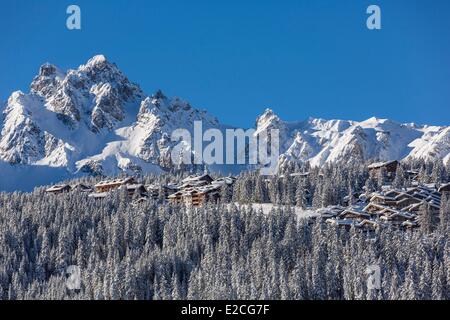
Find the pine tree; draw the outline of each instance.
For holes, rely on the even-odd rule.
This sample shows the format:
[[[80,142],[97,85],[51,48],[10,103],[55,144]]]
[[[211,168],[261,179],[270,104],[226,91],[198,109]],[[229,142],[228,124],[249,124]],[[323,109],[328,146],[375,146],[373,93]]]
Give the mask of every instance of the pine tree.
[[[418,213],[417,219],[421,229],[424,233],[429,233],[432,231],[433,227],[433,218],[430,206],[427,204],[423,204],[425,205],[422,205]]]
[[[399,189],[405,187],[406,183],[406,177],[402,164],[398,165],[393,183],[393,187],[397,189]]]
[[[433,272],[431,288],[431,299],[434,300],[442,300],[444,299],[443,288],[444,290],[443,278],[444,278],[442,265],[435,259],[433,263]]]

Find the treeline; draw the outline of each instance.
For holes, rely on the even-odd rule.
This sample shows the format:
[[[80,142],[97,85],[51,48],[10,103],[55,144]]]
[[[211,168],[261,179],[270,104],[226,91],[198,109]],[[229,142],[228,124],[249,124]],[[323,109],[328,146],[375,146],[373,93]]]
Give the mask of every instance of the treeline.
[[[368,192],[380,191],[387,183],[391,184],[396,188],[404,188],[409,187],[415,182],[423,184],[434,184],[438,187],[442,183],[450,181],[450,168],[446,168],[440,159],[431,163],[421,160],[401,162],[398,168],[393,181],[389,181],[386,171],[382,169],[375,178],[369,174],[368,164],[340,164],[326,165],[320,168],[311,168],[307,165],[301,165],[294,163],[285,163],[282,171],[277,175],[265,177],[260,175],[256,172],[246,172],[241,174],[235,185],[232,200],[241,203],[269,203],[300,206],[304,208],[308,207],[319,208],[334,205],[350,205],[356,195]],[[411,171],[418,172],[416,177],[412,176]]]
[[[0,299],[450,299],[449,199],[443,199],[438,222],[431,227],[429,216],[420,214],[422,228],[411,231],[401,231],[385,228],[369,233],[360,230],[337,228],[312,220],[299,220],[290,205],[319,207],[345,203],[345,197],[362,190],[381,190],[387,178],[383,171],[376,177],[370,177],[366,165],[340,166],[326,166],[320,169],[287,165],[278,176],[263,177],[254,172],[242,173],[234,186],[222,191],[222,202],[195,209],[169,205],[162,196],[137,204],[123,191],[112,192],[105,200],[95,200],[82,193],[75,192],[59,195],[46,195],[43,188],[38,188],[32,193],[0,193]],[[402,163],[393,182],[397,187],[405,187],[413,183],[406,171],[418,168],[420,182],[439,184],[448,180],[448,169],[440,163]],[[140,177],[142,183],[161,185],[179,181],[190,173],[178,172]],[[68,268],[72,265],[79,266],[82,278],[80,290],[69,290],[66,285]],[[381,269],[381,289],[368,289],[366,272],[373,265]],[[284,204],[266,215],[245,205],[254,202]],[[94,184],[102,177],[86,177],[68,182]]]

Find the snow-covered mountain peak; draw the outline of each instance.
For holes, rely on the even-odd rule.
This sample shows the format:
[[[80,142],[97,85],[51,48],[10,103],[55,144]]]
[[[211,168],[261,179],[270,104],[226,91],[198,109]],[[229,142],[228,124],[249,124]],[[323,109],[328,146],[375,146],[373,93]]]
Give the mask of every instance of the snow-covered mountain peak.
[[[94,66],[100,64],[106,63],[108,62],[106,57],[102,54],[98,54],[100,55],[96,55],[87,61],[86,66]]]
[[[393,129],[403,126],[405,126],[401,124],[396,122],[389,119],[381,119],[374,117],[371,118],[361,122],[360,123],[361,126],[367,128],[376,128],[387,131]]]
[[[204,127],[216,127],[220,126],[219,121],[214,117],[205,111],[193,108],[188,102],[177,97],[169,98],[163,94],[161,90],[158,90],[155,94],[143,100],[137,117],[139,125],[149,128],[156,126],[166,131],[182,128],[190,129],[193,125],[193,121],[201,121]]]
[[[85,64],[80,65],[77,70],[77,71],[82,72],[95,72],[97,73],[105,71],[112,72],[120,72],[120,71],[114,63],[109,62],[105,56],[103,55],[96,55],[88,60]]]
[[[132,83],[120,69],[102,55],[97,55],[78,68],[64,71],[52,64],[44,63],[30,85],[30,93],[15,91],[4,105],[0,120],[0,175],[5,167],[10,172],[42,172],[41,181],[51,182],[77,174],[103,174],[110,175],[124,172],[132,174],[173,168],[171,153],[178,144],[170,139],[175,129],[187,129],[192,137],[195,122],[200,120],[204,131],[210,128],[222,130],[232,127],[222,125],[212,114],[194,107],[189,102],[177,97],[168,97],[160,89],[150,96],[145,95],[137,84]],[[446,163],[450,163],[450,127],[403,124],[387,119],[371,118],[364,121],[332,120],[313,118],[301,121],[284,121],[271,109],[266,109],[256,120],[256,133],[266,130],[277,129],[280,137],[280,165],[289,162],[308,163],[313,166],[321,166],[328,163],[381,161],[408,158],[429,160],[442,159]],[[219,168],[223,172],[236,172],[244,167]],[[187,143],[181,153],[193,154]],[[13,187],[18,177],[14,176],[14,181],[10,181],[8,187]],[[0,178],[0,191],[5,186]]]
[[[115,128],[117,124],[125,119],[130,110],[126,110],[129,106],[137,108],[130,111],[135,113],[144,95],[139,86],[130,82],[114,63],[110,63],[102,54],[92,58],[85,64],[76,69],[63,72],[55,66],[47,63],[41,66],[39,74],[33,81],[31,85],[31,93],[46,98],[45,104],[46,108],[56,113],[61,122],[73,130],[86,126],[95,133],[103,129],[111,131]]]
[[[276,115],[272,109],[268,108],[266,108],[263,114],[256,118],[256,125],[257,131],[266,130],[280,126],[282,124],[282,120],[280,119],[278,115]]]
[[[257,131],[274,128],[279,129],[281,150],[280,151],[282,165],[286,159],[296,162],[308,162],[313,166],[321,166],[327,163],[344,161],[349,162],[364,162],[372,160],[391,160],[396,159],[400,160],[407,157],[420,158],[427,160],[438,158],[448,162],[450,158],[450,144],[447,140],[449,127],[432,127],[402,124],[388,119],[382,119],[374,117],[361,122],[342,120],[327,120],[319,118],[311,118],[302,122],[285,122],[268,109],[264,114],[257,119]]]

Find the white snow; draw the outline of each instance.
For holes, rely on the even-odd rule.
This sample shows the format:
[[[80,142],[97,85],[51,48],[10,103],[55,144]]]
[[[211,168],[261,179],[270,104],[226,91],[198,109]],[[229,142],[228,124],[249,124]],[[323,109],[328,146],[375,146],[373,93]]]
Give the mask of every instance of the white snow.
[[[205,111],[193,108],[189,103],[179,98],[167,98],[160,91],[148,98],[138,86],[131,83],[114,64],[109,63],[105,56],[97,55],[77,69],[65,72],[47,63],[41,68],[39,76],[33,80],[31,94],[25,94],[19,91],[12,93],[3,111],[0,126],[0,174],[16,172],[22,177],[21,172],[38,172],[30,178],[36,185],[45,180],[38,177],[44,172],[49,175],[48,180],[79,174],[93,166],[105,174],[148,172],[160,172],[162,164],[166,165],[175,143],[170,141],[170,135],[176,129],[186,129],[192,133],[194,121],[202,121],[203,129],[216,128],[222,131],[231,127],[222,124],[214,117]],[[415,124],[402,124],[386,119],[371,118],[365,121],[329,120],[310,118],[304,121],[291,122],[283,121],[269,108],[257,119],[256,133],[269,129],[279,129],[281,162],[287,160],[310,163],[313,167],[340,161],[350,162],[399,160],[409,158],[432,160],[437,158],[450,163],[450,127],[422,126]],[[249,167],[236,165],[211,165],[208,170],[224,173],[236,173]],[[3,180],[1,188],[20,188],[25,183],[19,179]],[[183,152],[192,153],[187,144]]]
[[[278,205],[267,203],[252,203],[251,205],[253,209],[254,210],[259,212],[260,210],[263,214],[268,215],[271,211],[277,208],[280,208],[284,210],[288,209],[288,207],[284,205]],[[293,206],[294,207],[290,207],[294,210],[298,220],[308,218],[320,216],[318,212],[311,209],[309,209],[305,210],[299,207]],[[234,205],[238,207],[247,207],[247,209],[250,205],[245,204],[241,204],[235,203]]]
[[[303,122],[287,122],[282,120],[270,110],[266,110],[262,116],[257,119],[257,132],[270,128],[280,128],[280,135],[281,157],[292,161],[309,162],[313,166],[321,166],[327,163],[332,163],[342,161],[348,161],[362,162],[370,160],[386,161],[395,160],[400,160],[410,157],[420,159],[432,160],[436,158],[442,159],[446,162],[450,161],[450,127],[426,126],[399,123],[386,119],[371,118],[362,122],[338,120],[309,119]]]

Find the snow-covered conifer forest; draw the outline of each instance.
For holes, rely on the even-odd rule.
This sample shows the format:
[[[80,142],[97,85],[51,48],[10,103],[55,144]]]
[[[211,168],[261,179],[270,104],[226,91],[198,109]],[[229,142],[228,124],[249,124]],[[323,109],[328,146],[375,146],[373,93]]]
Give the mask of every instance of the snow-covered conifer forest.
[[[124,190],[116,190],[103,199],[95,199],[82,192],[47,194],[44,187],[37,188],[31,193],[0,193],[0,299],[297,299],[450,299],[450,286],[449,199],[443,195],[437,219],[430,218],[427,210],[419,211],[417,219],[419,227],[405,229],[387,225],[371,230],[342,227],[327,223],[318,216],[297,215],[298,210],[316,211],[331,205],[351,205],[348,195],[363,189],[365,193],[380,191],[385,185],[383,170],[376,178],[370,176],[365,165],[327,165],[320,169],[287,165],[279,176],[264,178],[255,172],[241,173],[232,187],[223,191],[220,200],[197,207],[171,204],[161,196],[138,202]],[[393,185],[400,189],[413,184],[405,172],[418,167],[416,183],[441,185],[448,182],[448,170],[439,163],[411,162],[400,165]],[[147,175],[138,178],[145,184],[163,184],[183,178],[187,173],[174,172],[161,175]],[[77,290],[69,290],[66,285],[67,267],[77,265],[81,271],[81,287]],[[378,265],[381,272],[381,284],[378,289],[368,286],[367,267]],[[270,212],[264,212],[247,205],[255,203],[272,204]],[[95,184],[101,178],[87,177],[70,183]]]

